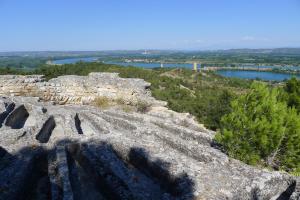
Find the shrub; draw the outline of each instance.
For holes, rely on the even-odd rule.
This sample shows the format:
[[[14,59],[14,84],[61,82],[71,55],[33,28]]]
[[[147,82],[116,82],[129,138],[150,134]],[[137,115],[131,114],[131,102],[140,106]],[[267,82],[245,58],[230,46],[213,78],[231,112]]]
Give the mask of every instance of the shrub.
[[[293,107],[295,107],[300,113],[300,80],[295,79],[297,78],[293,78],[288,81],[287,82],[285,87],[284,88],[284,89],[286,93],[286,97],[288,105],[288,106]]]
[[[278,88],[270,89],[264,84],[260,83],[254,83],[249,93],[241,96],[236,100],[233,101],[231,105],[232,112],[226,115],[222,118],[220,131],[216,135],[215,140],[222,145],[225,151],[231,156],[250,164],[265,164],[275,168],[281,168],[288,171],[296,171],[300,169],[300,123],[299,116],[294,108],[288,108],[285,102],[279,100],[279,92]]]

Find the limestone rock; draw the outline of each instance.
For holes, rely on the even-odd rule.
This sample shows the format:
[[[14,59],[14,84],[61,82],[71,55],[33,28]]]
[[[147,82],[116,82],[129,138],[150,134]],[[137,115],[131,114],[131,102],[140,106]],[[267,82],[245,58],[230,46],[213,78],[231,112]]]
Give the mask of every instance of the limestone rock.
[[[180,114],[158,105],[152,107],[148,113],[127,113],[115,108],[103,110],[92,106],[71,104],[60,105],[42,101],[37,97],[2,97],[0,101],[0,199],[6,200],[23,199],[143,199],[183,199],[187,200],[200,199],[209,199],[213,200],[226,199],[280,199],[299,199],[300,194],[299,181],[294,177],[285,173],[274,172],[249,166],[228,156],[212,146],[214,133],[197,124],[190,114]],[[124,85],[119,87],[113,80],[118,78],[116,74],[90,74],[89,77],[66,76],[51,80],[45,85],[56,85],[50,87],[59,87],[61,91],[68,92],[63,86],[80,88],[84,85],[93,88],[92,82],[103,83],[98,87],[109,88],[114,87],[117,92],[131,90],[123,87],[135,88],[139,96],[155,102],[145,88],[146,83],[141,80],[124,80]],[[35,85],[43,84],[39,78],[34,78]]]
[[[38,97],[46,101],[50,100],[60,104],[88,104],[98,97],[106,97],[112,100],[115,100],[121,98],[128,102],[136,103],[138,101],[144,101],[150,104],[163,105],[164,103],[156,100],[152,97],[149,88],[150,84],[141,79],[128,79],[120,78],[117,73],[91,73],[87,76],[76,76],[74,75],[62,76],[52,79],[47,82],[44,80],[42,75],[19,76],[15,75],[4,75],[0,76],[0,95],[11,96],[31,96]]]

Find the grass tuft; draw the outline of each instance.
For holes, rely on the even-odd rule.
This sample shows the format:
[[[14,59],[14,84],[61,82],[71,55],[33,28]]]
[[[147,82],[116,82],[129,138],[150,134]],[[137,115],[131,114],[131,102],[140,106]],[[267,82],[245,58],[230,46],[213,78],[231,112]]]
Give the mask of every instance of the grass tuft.
[[[139,100],[136,104],[136,107],[137,111],[141,113],[145,113],[149,111],[151,105],[148,103],[144,101]]]
[[[97,97],[93,102],[94,105],[100,108],[106,108],[110,106],[110,102],[109,98],[105,97]]]

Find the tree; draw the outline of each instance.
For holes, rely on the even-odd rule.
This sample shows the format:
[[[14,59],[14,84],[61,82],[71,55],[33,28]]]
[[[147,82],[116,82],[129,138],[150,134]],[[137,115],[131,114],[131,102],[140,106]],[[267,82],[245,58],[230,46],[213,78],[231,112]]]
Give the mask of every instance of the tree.
[[[282,168],[286,170],[295,171],[300,169],[300,120],[299,116],[294,108],[289,108],[284,101],[279,101],[279,88],[270,89],[265,84],[254,82],[251,87],[251,91],[247,94],[241,96],[232,102],[231,106],[232,112],[224,116],[221,121],[221,128],[215,138],[217,142],[221,144],[226,152],[231,156],[240,160],[244,161],[249,164],[266,164],[275,168]]]
[[[288,106],[293,107],[295,107],[300,113],[300,81],[294,77],[288,81],[287,82],[285,88],[284,87],[286,94],[287,92],[287,100]]]

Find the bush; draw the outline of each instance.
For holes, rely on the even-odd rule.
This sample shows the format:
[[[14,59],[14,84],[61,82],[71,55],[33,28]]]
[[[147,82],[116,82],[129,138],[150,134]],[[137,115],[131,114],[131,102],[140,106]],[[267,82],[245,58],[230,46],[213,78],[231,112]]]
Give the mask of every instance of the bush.
[[[284,89],[286,93],[286,99],[289,107],[295,107],[300,113],[300,81],[295,78],[291,78],[293,79],[288,80]]]
[[[226,115],[222,118],[220,131],[217,134],[215,138],[217,142],[221,144],[226,152],[231,156],[250,164],[265,164],[275,168],[281,168],[288,171],[296,171],[300,169],[300,120],[299,116],[294,108],[288,108],[285,102],[279,100],[279,92],[278,88],[270,89],[264,84],[260,83],[254,83],[251,87],[251,91],[247,94],[241,96],[236,100],[233,101],[231,105],[232,112]]]

